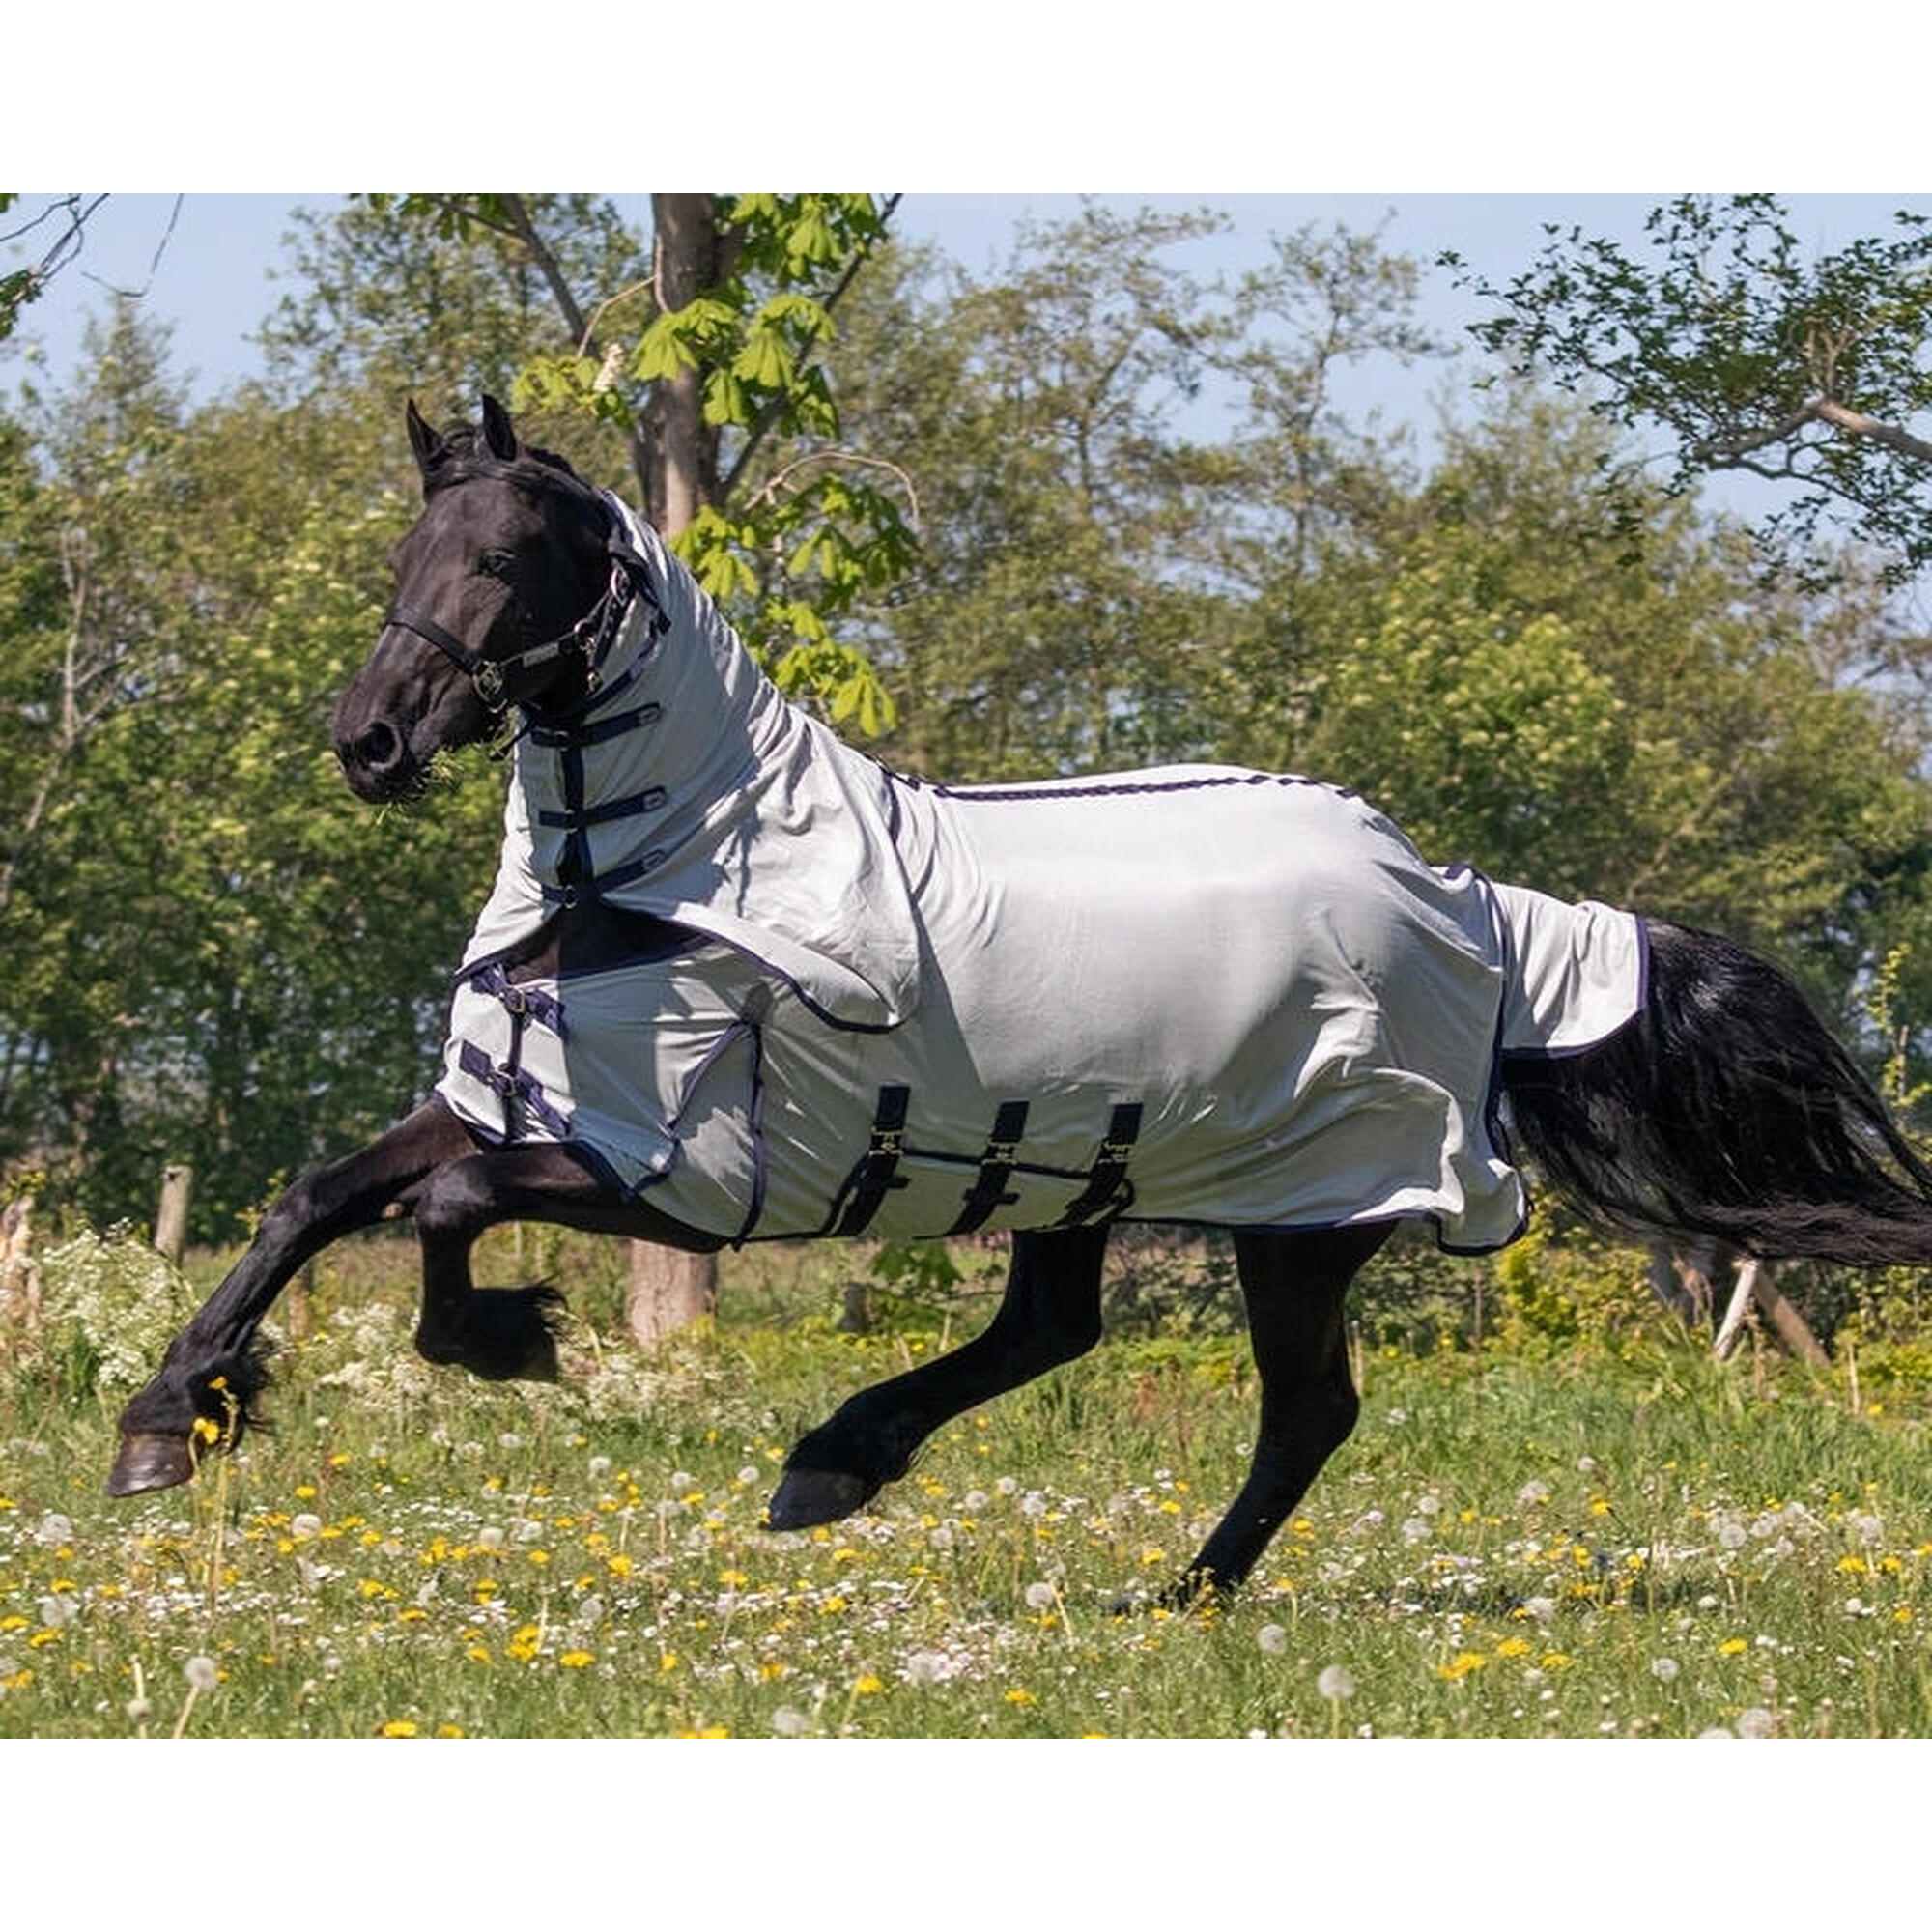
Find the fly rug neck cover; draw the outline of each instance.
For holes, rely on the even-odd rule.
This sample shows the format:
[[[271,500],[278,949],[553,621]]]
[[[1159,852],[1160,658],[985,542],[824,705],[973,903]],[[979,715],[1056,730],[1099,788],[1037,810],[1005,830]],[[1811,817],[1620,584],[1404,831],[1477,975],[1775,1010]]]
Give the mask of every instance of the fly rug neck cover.
[[[567,1141],[682,1224],[731,1239],[863,1232],[895,1238],[1126,1218],[1291,1230],[1426,1216],[1452,1250],[1492,1250],[1521,1233],[1526,1196],[1491,1118],[1498,1054],[1572,1052],[1603,1040],[1643,1002],[1644,930],[1631,914],[1495,885],[1466,867],[1433,869],[1390,822],[1351,793],[1300,779],[1200,765],[1014,787],[937,787],[892,774],[780,697],[688,572],[612,497],[656,579],[657,607],[639,599],[593,704],[566,724],[532,724],[518,745],[499,872],[459,973],[440,1094],[485,1139]],[[565,906],[590,899],[669,920],[693,937],[682,951],[516,986],[501,961]]]

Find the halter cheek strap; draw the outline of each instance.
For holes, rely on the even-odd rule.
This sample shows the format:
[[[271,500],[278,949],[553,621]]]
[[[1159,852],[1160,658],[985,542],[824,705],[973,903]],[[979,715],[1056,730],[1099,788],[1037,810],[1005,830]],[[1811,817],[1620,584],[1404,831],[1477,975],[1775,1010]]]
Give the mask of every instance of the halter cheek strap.
[[[469,677],[480,700],[493,715],[500,715],[512,701],[507,691],[507,679],[550,662],[573,656],[583,658],[593,690],[603,659],[616,636],[639,583],[648,584],[648,568],[641,556],[613,533],[608,546],[611,568],[606,589],[586,613],[568,632],[540,644],[495,659],[486,659],[428,614],[399,602],[390,607],[384,623],[407,629],[439,650]]]

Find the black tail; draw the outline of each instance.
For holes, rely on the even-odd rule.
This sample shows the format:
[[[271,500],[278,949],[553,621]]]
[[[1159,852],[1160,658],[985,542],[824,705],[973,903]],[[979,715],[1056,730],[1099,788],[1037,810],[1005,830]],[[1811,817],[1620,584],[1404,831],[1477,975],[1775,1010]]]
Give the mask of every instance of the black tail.
[[[1555,1188],[1599,1223],[1626,1234],[1705,1235],[1755,1255],[1815,1258],[1861,1265],[1932,1264],[1932,1173],[1893,1123],[1876,1091],[1784,975],[1727,940],[1681,927],[1651,923],[1648,998],[1639,1015],[1604,1044],[1569,1058],[1504,1061],[1502,1078],[1517,1137]]]

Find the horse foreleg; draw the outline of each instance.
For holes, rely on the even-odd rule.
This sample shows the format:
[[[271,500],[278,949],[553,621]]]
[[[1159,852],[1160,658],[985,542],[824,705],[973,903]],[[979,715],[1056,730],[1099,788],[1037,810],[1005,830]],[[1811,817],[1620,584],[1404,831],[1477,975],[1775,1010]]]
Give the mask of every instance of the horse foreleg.
[[[870,1499],[885,1483],[904,1475],[917,1449],[936,1429],[972,1406],[1021,1384],[1089,1350],[1101,1336],[1100,1273],[1107,1228],[1015,1233],[1006,1296],[982,1334],[932,1362],[860,1392],[794,1446],[768,1510],[772,1528],[796,1529],[841,1519]]]
[[[474,1144],[445,1104],[432,1099],[363,1151],[302,1176],[272,1206],[246,1253],[170,1346],[154,1379],[128,1402],[120,1420],[121,1446],[107,1484],[108,1494],[119,1496],[178,1485],[194,1473],[197,1435],[207,1441],[231,1442],[268,1378],[256,1331],[282,1287],[308,1259],[344,1234],[371,1225],[442,1163],[469,1151]]]
[[[1288,1234],[1236,1231],[1236,1253],[1262,1393],[1262,1412],[1250,1475],[1229,1511],[1165,1600],[1180,1604],[1205,1591],[1230,1591],[1242,1581],[1325,1462],[1352,1430],[1359,1406],[1349,1365],[1343,1318],[1346,1290],[1355,1274],[1385,1241],[1392,1229],[1386,1225]]]
[[[557,1360],[552,1316],[563,1297],[547,1283],[505,1290],[476,1290],[469,1267],[472,1244],[487,1228],[505,1220],[538,1220],[596,1233],[630,1236],[680,1248],[715,1248],[723,1242],[670,1222],[639,1202],[624,1197],[565,1145],[533,1143],[473,1151],[438,1169],[414,1198],[414,1213],[423,1258],[424,1301],[414,1346],[427,1360],[463,1367],[487,1379],[556,1379]]]

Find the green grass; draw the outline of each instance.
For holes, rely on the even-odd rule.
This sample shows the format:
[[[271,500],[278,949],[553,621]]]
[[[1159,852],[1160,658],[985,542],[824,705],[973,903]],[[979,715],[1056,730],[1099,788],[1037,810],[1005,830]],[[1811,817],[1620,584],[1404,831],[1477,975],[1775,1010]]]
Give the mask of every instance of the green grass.
[[[773,1250],[728,1262],[722,1321],[644,1362],[606,1327],[573,1326],[560,1388],[485,1387],[410,1352],[412,1247],[372,1240],[325,1264],[304,1338],[283,1349],[270,1404],[274,1428],[183,1490],[118,1505],[100,1495],[122,1388],[85,1386],[99,1353],[60,1326],[0,1363],[0,1736],[735,1735],[976,1736],[1696,1736],[1713,1728],[1791,1736],[1932,1734],[1932,1485],[1921,1415],[1764,1356],[1720,1369],[1662,1330],[1526,1354],[1366,1348],[1362,1422],[1234,1605],[1184,1616],[1112,1613],[1114,1599],[1175,1575],[1239,1484],[1257,1404],[1243,1343],[1230,1335],[1112,1339],[1087,1359],[952,1425],[870,1513],[822,1532],[772,1536],[758,1522],[788,1443],[854,1388],[924,1357],[984,1318],[982,1299],[899,1308],[885,1334],[835,1333],[837,1251]],[[607,1317],[615,1278],[582,1283],[593,1313]]]

